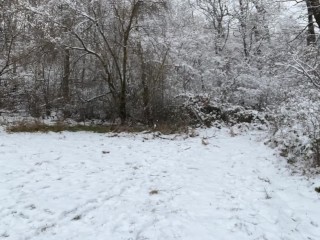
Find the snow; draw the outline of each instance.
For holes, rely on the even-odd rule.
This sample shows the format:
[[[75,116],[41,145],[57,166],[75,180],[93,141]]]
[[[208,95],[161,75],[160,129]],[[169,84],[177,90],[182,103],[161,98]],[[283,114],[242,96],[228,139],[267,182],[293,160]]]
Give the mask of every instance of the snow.
[[[100,240],[104,239],[121,240],[146,239],[218,240],[255,240],[286,240],[320,239],[320,199],[314,188],[320,186],[320,180],[291,175],[281,159],[275,156],[274,152],[256,139],[259,135],[253,133],[232,137],[227,129],[217,130],[200,130],[200,137],[183,139],[179,137],[174,139],[153,138],[151,134],[122,134],[118,135],[86,133],[12,134],[0,132],[0,239],[25,240],[55,239],[68,240]],[[206,140],[208,145],[202,144],[202,136],[211,137]]]

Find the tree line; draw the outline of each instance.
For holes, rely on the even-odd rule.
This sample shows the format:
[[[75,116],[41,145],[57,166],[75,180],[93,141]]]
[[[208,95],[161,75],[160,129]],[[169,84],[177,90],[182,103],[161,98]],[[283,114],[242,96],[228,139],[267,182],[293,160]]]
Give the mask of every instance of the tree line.
[[[152,124],[156,121],[177,121],[184,96],[206,94],[213,101],[220,104],[232,104],[258,110],[274,109],[285,102],[293,87],[299,87],[302,80],[306,88],[310,85],[317,88],[320,81],[316,61],[318,54],[318,30],[320,22],[320,7],[319,0],[306,0],[298,4],[300,17],[287,15],[288,9],[295,7],[294,1],[251,0],[187,0],[183,1],[151,0],[40,0],[0,0],[0,109],[15,111],[24,111],[36,117],[57,114],[81,120],[94,118],[117,121],[123,124],[130,121]]]

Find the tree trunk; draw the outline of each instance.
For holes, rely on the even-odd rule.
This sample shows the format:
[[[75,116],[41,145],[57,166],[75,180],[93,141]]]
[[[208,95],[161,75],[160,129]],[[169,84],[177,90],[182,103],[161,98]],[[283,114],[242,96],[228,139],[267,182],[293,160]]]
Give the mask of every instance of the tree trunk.
[[[65,49],[64,52],[64,69],[62,83],[62,96],[64,100],[65,103],[68,103],[70,100],[70,91],[69,87],[70,81],[70,51],[69,49]]]
[[[150,102],[150,97],[149,88],[147,80],[146,67],[144,61],[144,59],[141,63],[142,73],[141,77],[143,89],[143,100],[144,116],[145,120],[148,125],[151,125],[152,123],[151,115]]]
[[[126,93],[125,88],[122,87],[120,94],[119,111],[119,116],[121,121],[121,125],[124,125],[125,124],[127,119],[126,104]]]
[[[316,40],[315,29],[314,30],[313,16],[313,12],[312,7],[310,1],[311,0],[306,0],[307,7],[308,13],[308,29],[307,44],[308,46],[311,45],[315,44]]]
[[[140,41],[138,44],[138,48],[137,48],[140,60],[141,68],[141,82],[143,89],[142,97],[143,103],[143,109],[144,119],[145,123],[152,126],[153,122],[151,118],[150,98],[150,94],[147,76],[147,65],[146,65],[143,51],[142,46]]]
[[[120,120],[121,118],[121,123],[123,126],[126,122],[127,118],[126,99],[127,76],[127,61],[128,57],[127,46],[128,43],[125,39],[124,43],[123,52],[123,61],[122,66],[123,64],[121,85],[120,94],[119,112]]]
[[[309,0],[310,2],[313,15],[317,23],[318,27],[320,27],[320,1],[318,0]]]
[[[244,3],[243,4],[243,0],[239,0],[240,12],[240,24],[242,40],[243,44],[243,49],[246,60],[249,56],[249,53],[247,41],[247,34],[246,11],[246,7]]]

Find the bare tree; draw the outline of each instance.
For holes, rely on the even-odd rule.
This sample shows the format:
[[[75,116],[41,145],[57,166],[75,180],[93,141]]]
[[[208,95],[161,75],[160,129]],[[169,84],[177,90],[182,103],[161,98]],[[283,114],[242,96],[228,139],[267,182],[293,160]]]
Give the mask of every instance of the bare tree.
[[[0,77],[10,71],[16,64],[19,56],[15,56],[14,50],[17,39],[21,32],[20,28],[17,23],[17,16],[20,11],[16,2],[6,1],[2,1],[0,4],[0,62]]]
[[[218,53],[222,51],[226,42],[228,39],[229,34],[229,30],[230,18],[228,20],[228,16],[230,16],[229,11],[229,1],[227,0],[197,0],[196,2],[201,11],[204,13],[210,24],[217,35],[217,39],[215,39],[216,43],[216,53]]]

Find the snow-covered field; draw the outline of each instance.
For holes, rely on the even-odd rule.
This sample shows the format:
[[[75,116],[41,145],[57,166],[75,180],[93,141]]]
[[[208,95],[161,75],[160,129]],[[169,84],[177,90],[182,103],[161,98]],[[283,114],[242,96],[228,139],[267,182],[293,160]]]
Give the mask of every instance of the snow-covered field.
[[[320,240],[320,197],[313,188],[320,186],[320,180],[307,180],[302,177],[292,176],[281,161],[274,156],[273,151],[255,140],[256,136],[252,134],[244,136],[230,137],[226,129],[204,131],[194,138],[169,140],[158,138],[152,139],[151,135],[144,134],[112,136],[107,134],[79,133],[45,134],[8,134],[0,131],[0,239],[22,240],[26,239],[43,240],[169,240],[173,239],[190,240],[267,240]],[[201,144],[202,135],[211,137],[208,145]]]

